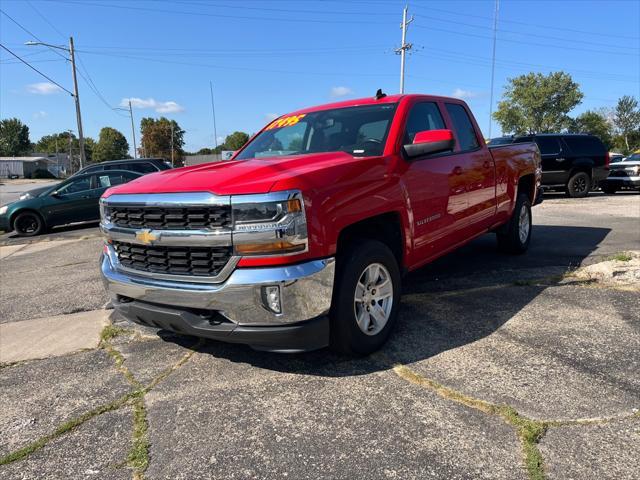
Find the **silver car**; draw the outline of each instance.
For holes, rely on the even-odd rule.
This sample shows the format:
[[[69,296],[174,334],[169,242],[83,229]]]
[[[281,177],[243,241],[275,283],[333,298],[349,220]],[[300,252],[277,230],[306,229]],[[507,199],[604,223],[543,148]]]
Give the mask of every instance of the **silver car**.
[[[610,172],[608,177],[601,182],[600,186],[603,191],[608,194],[613,194],[617,191],[625,189],[640,190],[640,153],[634,153],[620,162],[610,164]]]

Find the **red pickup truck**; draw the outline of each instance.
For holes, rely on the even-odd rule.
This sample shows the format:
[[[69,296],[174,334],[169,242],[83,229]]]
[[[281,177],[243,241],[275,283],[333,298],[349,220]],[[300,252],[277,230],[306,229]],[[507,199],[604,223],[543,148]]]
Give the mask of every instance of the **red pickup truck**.
[[[367,354],[379,348],[387,339],[398,316],[402,274],[422,266],[485,233],[496,232],[499,249],[516,254],[527,250],[531,234],[531,207],[538,198],[541,174],[540,157],[536,144],[524,143],[488,148],[466,104],[458,99],[420,95],[378,95],[374,97],[314,107],[282,116],[266,126],[228,161],[158,172],[106,191],[101,200],[101,228],[106,238],[100,269],[116,310],[133,322],[197,336],[248,344],[255,348],[273,351],[303,351],[329,346],[350,354]]]

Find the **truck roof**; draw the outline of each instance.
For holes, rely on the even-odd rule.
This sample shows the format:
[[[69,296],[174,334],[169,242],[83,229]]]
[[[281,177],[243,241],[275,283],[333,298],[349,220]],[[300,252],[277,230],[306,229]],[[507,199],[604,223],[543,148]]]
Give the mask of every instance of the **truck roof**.
[[[397,94],[393,95],[388,95],[377,100],[374,96],[319,105],[298,110],[288,113],[288,115],[308,113],[313,112],[332,109],[359,106],[392,103],[396,103],[405,98],[418,97],[433,100],[443,100],[461,102],[461,100],[456,98],[431,95],[417,94]]]

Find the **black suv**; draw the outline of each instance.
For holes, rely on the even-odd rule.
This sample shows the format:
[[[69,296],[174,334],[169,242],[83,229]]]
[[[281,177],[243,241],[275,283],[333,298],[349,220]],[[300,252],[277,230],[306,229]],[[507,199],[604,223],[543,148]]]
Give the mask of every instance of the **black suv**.
[[[172,169],[171,165],[161,158],[139,158],[137,159],[127,159],[107,161],[95,164],[88,165],[73,175],[76,176],[81,174],[94,173],[109,170],[125,170],[140,173],[143,175],[169,169]]]
[[[600,139],[596,136],[583,134],[539,134],[515,137],[514,143],[535,142],[540,150],[542,162],[542,185],[548,189],[561,188],[571,197],[584,197],[588,195],[589,191],[608,176],[609,170],[609,154]]]

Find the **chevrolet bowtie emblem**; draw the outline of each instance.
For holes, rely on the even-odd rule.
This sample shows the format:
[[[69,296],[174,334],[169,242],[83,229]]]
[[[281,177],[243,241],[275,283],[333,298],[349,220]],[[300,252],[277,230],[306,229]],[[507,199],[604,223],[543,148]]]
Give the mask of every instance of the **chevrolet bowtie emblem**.
[[[147,229],[143,229],[136,232],[136,239],[146,245],[150,244],[154,241],[158,239],[158,235],[154,234],[151,230]]]

